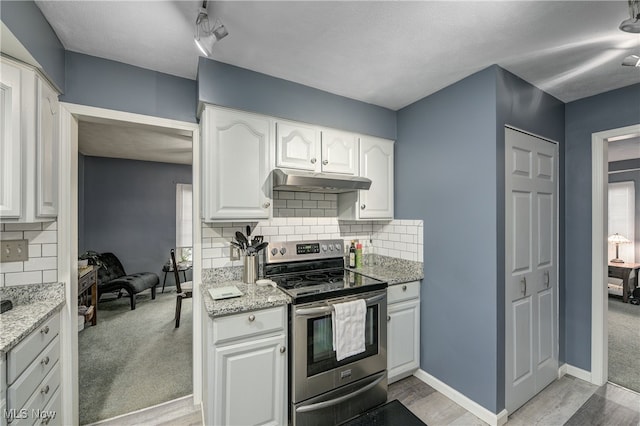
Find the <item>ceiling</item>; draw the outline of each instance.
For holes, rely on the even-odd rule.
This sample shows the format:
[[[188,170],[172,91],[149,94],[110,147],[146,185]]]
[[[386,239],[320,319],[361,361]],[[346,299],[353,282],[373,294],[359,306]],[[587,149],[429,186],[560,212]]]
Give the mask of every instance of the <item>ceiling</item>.
[[[640,136],[636,135],[630,135],[630,137],[624,137],[614,141],[609,141],[607,149],[608,153],[608,162],[612,162],[640,158]]]
[[[208,9],[211,16],[220,18],[231,34],[214,47],[213,59],[394,110],[404,107],[492,64],[497,64],[566,102],[640,82],[640,68],[621,67],[622,58],[630,54],[640,54],[640,36],[622,32],[617,28],[621,21],[629,17],[627,0],[619,1],[409,1],[313,1],[255,2],[235,1],[209,2]],[[198,51],[193,41],[194,25],[201,1],[35,1],[67,50],[104,58],[191,79],[196,78]],[[183,163],[191,162],[190,141],[183,135],[171,135],[149,128],[135,129],[125,123],[102,123],[80,122],[80,151],[88,155]]]

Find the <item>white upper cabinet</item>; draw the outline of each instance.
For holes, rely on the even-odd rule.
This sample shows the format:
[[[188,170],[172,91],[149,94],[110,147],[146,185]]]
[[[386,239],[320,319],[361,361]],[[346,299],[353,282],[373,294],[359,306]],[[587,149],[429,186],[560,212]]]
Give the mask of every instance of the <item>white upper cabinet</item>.
[[[268,219],[271,215],[271,182],[268,178],[271,167],[270,156],[271,120],[264,116],[221,108],[206,106],[201,118],[202,134],[202,197],[203,219],[207,221],[224,220],[247,220]]]
[[[283,121],[277,121],[276,126],[276,167],[283,168],[291,168],[312,171],[318,170],[321,163],[320,142],[320,133],[318,129],[312,126],[307,126],[303,124]]]
[[[10,218],[19,219],[22,212],[22,194],[21,177],[22,173],[21,154],[21,75],[21,69],[10,64],[3,60],[0,65],[0,151],[2,155],[0,156],[2,181],[0,185],[0,212],[2,219]]]
[[[2,57],[0,64],[0,143],[2,170],[2,182],[0,186],[0,221],[5,222],[35,222],[56,220],[58,208],[59,119],[58,93],[35,70]]]
[[[394,211],[394,141],[368,136],[361,136],[359,147],[359,175],[373,181],[369,190],[363,190],[338,195],[338,215],[340,219],[352,220],[369,219],[393,219]]]
[[[321,153],[322,151],[321,171],[324,172],[354,175],[358,174],[357,154],[358,142],[358,138],[356,134],[334,130],[323,129],[322,134]]]
[[[330,129],[325,129],[301,123],[278,120],[276,124],[276,167],[298,169],[313,172],[336,173],[354,175],[358,175],[357,156],[358,138],[356,134]]]
[[[36,214],[40,217],[56,217],[58,208],[58,170],[59,118],[59,107],[57,95],[51,88],[40,79],[37,80],[37,98],[38,106],[36,127],[37,131],[36,143],[37,169],[37,192]]]

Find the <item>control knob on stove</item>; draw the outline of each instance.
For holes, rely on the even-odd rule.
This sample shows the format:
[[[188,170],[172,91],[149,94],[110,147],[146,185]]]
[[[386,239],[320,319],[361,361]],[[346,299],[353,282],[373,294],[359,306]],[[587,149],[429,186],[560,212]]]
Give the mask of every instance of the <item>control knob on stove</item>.
[[[278,251],[278,249],[276,248],[272,248],[271,251],[272,256],[273,256],[277,255]]]
[[[322,252],[326,252],[327,250],[327,245],[323,244],[321,247]],[[329,250],[332,250],[332,248],[330,244],[329,246]]]
[[[280,248],[280,254],[283,255],[285,254],[287,250],[285,249],[287,248],[284,247]]]
[[[342,249],[340,244],[335,244],[335,250],[338,252],[340,252]]]

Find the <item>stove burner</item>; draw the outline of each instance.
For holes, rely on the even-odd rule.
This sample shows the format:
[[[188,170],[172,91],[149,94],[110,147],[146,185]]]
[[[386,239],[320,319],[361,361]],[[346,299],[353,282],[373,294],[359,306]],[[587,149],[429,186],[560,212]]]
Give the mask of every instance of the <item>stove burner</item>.
[[[325,273],[318,273],[314,274],[306,274],[305,278],[311,281],[326,281],[329,279],[329,275]]]

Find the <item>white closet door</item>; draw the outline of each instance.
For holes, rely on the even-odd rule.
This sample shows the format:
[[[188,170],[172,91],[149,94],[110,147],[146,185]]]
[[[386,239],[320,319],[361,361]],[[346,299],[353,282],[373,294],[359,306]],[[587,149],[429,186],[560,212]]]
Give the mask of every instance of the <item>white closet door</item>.
[[[557,265],[557,149],[555,144],[508,128],[505,131],[505,273],[505,348],[506,408],[510,414],[557,378],[558,358]]]

